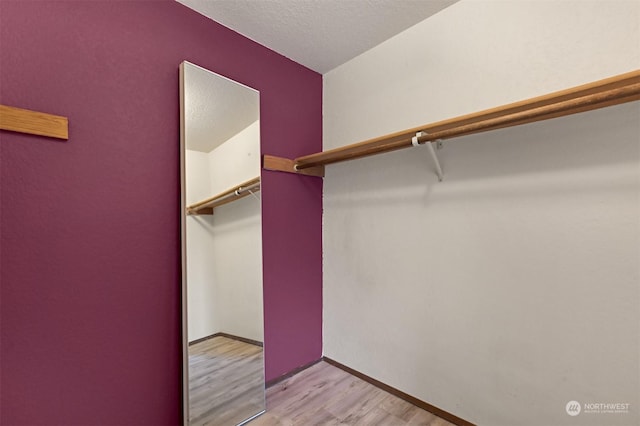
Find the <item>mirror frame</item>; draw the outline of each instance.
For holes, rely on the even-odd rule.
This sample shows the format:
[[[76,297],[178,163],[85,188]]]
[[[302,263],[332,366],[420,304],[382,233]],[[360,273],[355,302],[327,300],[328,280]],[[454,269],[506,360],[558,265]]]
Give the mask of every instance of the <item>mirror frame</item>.
[[[179,127],[180,195],[180,215],[181,269],[181,317],[182,369],[182,417],[184,426],[189,426],[190,403],[189,394],[189,360],[188,315],[187,266],[187,246],[186,237],[187,233],[186,194],[186,116],[185,93],[185,64],[196,67],[254,91],[258,94],[258,101],[260,105],[260,91],[244,84],[185,60],[179,64]],[[262,318],[263,340],[263,383],[266,384],[265,371],[264,348],[266,344],[264,337],[264,287],[261,285],[263,310]],[[243,425],[253,420],[266,412],[266,385],[264,391],[264,408],[259,412],[240,422],[237,426]],[[259,175],[262,183],[261,149],[260,148],[259,163]],[[262,263],[261,272],[262,280],[264,284],[264,264]],[[262,197],[260,197],[260,213],[262,216]],[[259,113],[260,127],[260,136],[262,127],[262,121]]]

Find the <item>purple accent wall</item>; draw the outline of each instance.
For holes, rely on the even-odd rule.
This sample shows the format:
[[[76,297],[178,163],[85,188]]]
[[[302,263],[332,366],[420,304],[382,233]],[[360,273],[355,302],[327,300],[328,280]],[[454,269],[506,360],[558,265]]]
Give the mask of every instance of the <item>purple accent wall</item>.
[[[291,157],[321,150],[323,77],[219,25],[173,1],[0,1],[0,103],[70,117],[70,138],[68,142],[0,131],[1,220],[0,344],[1,368],[0,424],[159,425],[181,423],[181,378],[178,65],[185,59],[261,91],[262,152]],[[322,180],[265,171],[263,178],[263,217],[266,377],[272,379],[322,356],[321,232]]]

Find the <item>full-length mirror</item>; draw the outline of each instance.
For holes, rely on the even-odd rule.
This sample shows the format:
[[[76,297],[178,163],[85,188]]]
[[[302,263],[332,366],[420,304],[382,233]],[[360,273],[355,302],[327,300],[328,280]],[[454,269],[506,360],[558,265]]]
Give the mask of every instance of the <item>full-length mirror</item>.
[[[260,178],[260,143],[259,92],[190,63],[184,61],[180,67],[181,117],[181,136],[183,276],[183,306],[185,423],[191,425],[239,425],[264,411],[263,310]]]

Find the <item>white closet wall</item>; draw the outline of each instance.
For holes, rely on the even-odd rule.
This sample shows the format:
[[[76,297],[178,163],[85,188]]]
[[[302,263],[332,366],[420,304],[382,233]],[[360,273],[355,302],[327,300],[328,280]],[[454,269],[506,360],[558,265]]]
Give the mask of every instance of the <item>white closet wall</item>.
[[[220,331],[219,321],[216,319],[214,305],[214,282],[212,278],[214,274],[213,265],[210,261],[213,242],[211,237],[212,217],[206,216],[187,217],[186,232],[188,298],[187,302],[188,322],[188,340],[192,341],[216,333]],[[209,153],[185,150],[186,187],[185,196],[188,205],[212,196],[209,170]]]
[[[188,320],[190,341],[216,333],[222,332],[263,342],[261,209],[259,199],[250,196],[216,208],[212,216],[190,216],[187,220],[187,244]],[[212,196],[260,175],[260,154],[259,121],[257,121],[209,153],[203,153],[187,150],[186,161],[187,185],[187,205]]]
[[[259,176],[261,168],[260,164],[260,122],[258,120],[210,152],[209,157],[209,164],[211,184],[211,189],[214,195],[220,193],[229,188]]]
[[[439,153],[446,179],[438,183],[429,154],[421,147],[328,166],[324,186],[324,355],[479,425],[639,425],[640,247],[640,108],[637,102],[555,120],[446,141]],[[640,68],[640,3],[633,1],[462,1],[324,75],[324,150],[408,128],[552,92]],[[565,404],[572,400],[587,403],[631,403],[629,414],[581,414],[578,419],[566,415]]]

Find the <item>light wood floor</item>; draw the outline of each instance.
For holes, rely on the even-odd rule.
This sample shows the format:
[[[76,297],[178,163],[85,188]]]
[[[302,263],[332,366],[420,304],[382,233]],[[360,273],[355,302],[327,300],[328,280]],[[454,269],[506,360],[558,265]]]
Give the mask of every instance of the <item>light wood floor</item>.
[[[298,425],[302,426],[333,425],[400,426],[405,425],[450,426],[454,425],[436,416],[382,390],[325,362],[321,362],[272,387],[267,390],[267,412],[249,423],[248,426],[285,426]]]
[[[263,348],[258,346],[220,336],[189,346],[189,414],[191,426],[212,425],[227,426],[236,424],[264,410],[264,385]]]

